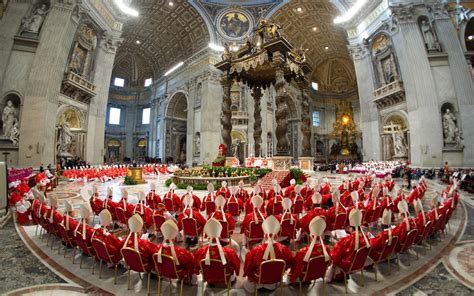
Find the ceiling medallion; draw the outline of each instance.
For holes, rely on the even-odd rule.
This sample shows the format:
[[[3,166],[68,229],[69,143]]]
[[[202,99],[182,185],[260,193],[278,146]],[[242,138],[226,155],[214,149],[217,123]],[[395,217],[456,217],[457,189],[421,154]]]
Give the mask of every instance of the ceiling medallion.
[[[226,39],[235,41],[240,40],[244,40],[245,36],[249,35],[253,27],[253,23],[252,18],[248,12],[243,9],[231,8],[233,9],[227,9],[221,12],[217,18],[217,29],[219,33],[222,37]]]

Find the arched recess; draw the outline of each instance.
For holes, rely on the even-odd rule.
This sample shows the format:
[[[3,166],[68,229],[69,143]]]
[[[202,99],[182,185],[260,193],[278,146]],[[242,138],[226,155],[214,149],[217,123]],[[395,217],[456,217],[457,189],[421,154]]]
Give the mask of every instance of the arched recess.
[[[120,140],[113,138],[107,140],[107,159],[109,162],[113,162],[120,161],[123,159],[121,151],[122,147],[122,144]]]
[[[172,95],[166,108],[165,117],[166,128],[165,149],[166,160],[169,162],[180,163],[186,163],[186,145],[187,141],[186,137],[187,129],[188,99],[188,95],[180,90]]]
[[[407,114],[401,111],[397,111],[386,114],[382,119],[382,123],[383,129],[381,136],[382,150],[382,160],[394,160],[395,152],[393,134],[389,131],[393,131],[395,129],[401,132],[403,136],[402,142],[405,146],[408,159],[410,161],[410,134],[409,123],[408,119]]]
[[[244,160],[247,155],[248,148],[246,144],[247,144],[247,136],[248,136],[246,132],[242,130],[232,130],[231,135],[232,143],[231,147],[232,153],[232,155],[238,158],[241,164],[244,163]]]
[[[135,160],[138,162],[142,162],[144,161],[146,156],[147,156],[147,139],[145,138],[140,138],[136,143],[135,156]]]
[[[86,114],[77,108],[69,105],[62,105],[57,109],[56,126],[56,141],[55,146],[57,150],[56,155],[66,159],[71,158],[78,157],[85,160],[85,152],[87,131],[86,124]],[[67,134],[65,137],[63,133],[67,129]]]
[[[18,144],[19,140],[20,123],[22,104],[22,99],[19,93],[12,91],[5,94],[0,102],[0,110],[1,114],[0,119],[0,139],[8,141],[16,145]]]

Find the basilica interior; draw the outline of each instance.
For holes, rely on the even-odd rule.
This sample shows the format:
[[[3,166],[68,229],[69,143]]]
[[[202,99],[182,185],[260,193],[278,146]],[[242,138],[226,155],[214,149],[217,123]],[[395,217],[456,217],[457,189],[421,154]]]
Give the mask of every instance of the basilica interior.
[[[1,242],[5,249],[0,256],[3,286],[0,291],[6,295],[125,294],[181,293],[197,295],[225,293],[236,295],[285,293],[314,295],[354,293],[364,295],[469,295],[474,289],[473,241],[474,193],[474,2],[457,0],[47,0],[0,0],[0,183],[0,204],[6,215],[0,218]],[[163,199],[172,191],[180,196],[181,209],[167,209],[174,220],[194,206],[185,204],[187,194],[194,190],[196,202],[204,205],[211,191],[229,187],[227,203],[238,187],[249,194],[242,197],[233,234],[228,236],[227,247],[237,250],[241,271],[222,288],[206,280],[203,271],[189,283],[163,281],[159,285],[160,271],[133,270],[130,281],[130,265],[122,256],[117,280],[117,262],[109,262],[102,273],[102,258],[84,250],[73,239],[53,233],[55,207],[69,227],[70,214],[75,224],[99,228],[109,199],[121,204],[129,197],[132,215],[122,222],[112,210],[111,233],[126,245],[132,234],[140,233],[157,246],[170,241],[153,221],[148,226],[142,205],[139,215],[136,206],[153,191]],[[372,221],[364,216],[360,225],[353,225],[350,215],[360,200],[364,208],[382,201],[385,196],[393,197],[393,203],[409,200],[404,216],[397,206],[388,207],[393,225],[401,225],[420,213],[414,198],[426,212],[435,210],[439,228],[423,237],[421,229],[414,245],[388,255],[387,262],[370,261],[342,281],[335,280],[338,266],[331,258],[332,271],[313,281],[291,282],[294,265],[271,287],[250,280],[245,261],[256,248],[246,242],[245,219],[253,210],[253,196],[262,196],[266,221],[288,212],[274,213],[272,194],[292,201],[291,212],[302,185],[318,195],[300,194],[310,204],[294,216],[301,221],[321,206],[328,214],[341,194],[341,205],[347,212],[347,222],[339,229],[326,213],[327,229],[319,236],[334,254],[343,233],[368,231],[370,241],[384,233],[382,209]],[[298,250],[320,243],[303,226],[294,238],[282,240],[298,260]],[[203,226],[194,245],[180,227],[176,244],[196,255],[208,236],[210,247],[215,243]],[[195,211],[210,222],[213,215],[204,207]],[[138,215],[144,228],[134,232],[133,218]],[[105,203],[95,210],[95,197]],[[440,222],[438,211],[444,213],[446,225]],[[158,206],[147,202],[146,206],[157,212]],[[81,216],[86,206],[91,218]],[[95,260],[101,267],[93,275]],[[348,205],[342,201],[347,191]],[[26,212],[26,222],[19,219]]]

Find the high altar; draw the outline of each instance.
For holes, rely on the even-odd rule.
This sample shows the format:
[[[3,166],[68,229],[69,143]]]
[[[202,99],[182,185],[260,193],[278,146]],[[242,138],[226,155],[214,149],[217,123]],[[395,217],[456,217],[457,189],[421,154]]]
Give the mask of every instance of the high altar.
[[[305,59],[305,50],[295,47],[279,34],[279,25],[262,20],[256,30],[256,34],[252,40],[248,39],[245,46],[236,52],[232,52],[226,43],[223,60],[214,66],[223,71],[222,84],[224,93],[223,98],[221,123],[222,127],[221,132],[223,142],[227,149],[226,157],[231,157],[230,147],[232,143],[231,134],[232,130],[231,87],[234,80],[245,83],[252,91],[252,96],[254,100],[254,143],[255,157],[261,157],[262,134],[261,99],[263,90],[273,85],[276,91],[276,108],[275,115],[276,127],[275,134],[277,139],[276,154],[271,160],[274,170],[281,170],[288,169],[291,163],[290,146],[287,135],[289,108],[286,101],[291,100],[287,93],[289,84],[295,81],[300,91],[299,99],[302,107],[301,116],[302,154],[299,158],[301,168],[311,169],[313,160],[311,156],[311,122],[309,89],[310,83],[306,76],[313,71]]]

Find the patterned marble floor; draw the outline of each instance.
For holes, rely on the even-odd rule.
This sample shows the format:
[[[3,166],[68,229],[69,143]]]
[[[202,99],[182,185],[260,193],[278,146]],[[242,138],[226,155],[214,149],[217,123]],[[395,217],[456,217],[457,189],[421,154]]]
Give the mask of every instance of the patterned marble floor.
[[[53,272],[49,261],[44,258],[38,259],[37,252],[32,253],[24,243],[15,229],[13,223],[9,223],[6,227],[0,230],[0,242],[4,248],[0,255],[0,287],[0,293],[10,295],[61,295],[108,294],[107,292],[86,284],[81,285],[57,271]],[[466,204],[467,222],[463,234],[451,247],[447,246],[449,252],[428,260],[435,262],[430,267],[424,270],[415,279],[405,279],[399,287],[391,288],[382,294],[417,295],[473,295],[474,292],[469,284],[470,279],[455,273],[460,268],[470,271],[474,270],[473,265],[474,248],[473,244],[474,230],[474,209]],[[66,183],[59,186],[54,192],[60,200],[66,198],[73,198],[76,207],[87,199],[87,191],[80,192],[83,184]],[[351,281],[350,290],[359,294],[366,294],[381,295],[379,291],[386,291],[385,287],[380,282],[374,283],[372,278],[367,279],[370,283],[362,289],[355,284],[358,276],[354,276],[355,282]],[[406,266],[407,260],[402,258],[402,269],[397,277],[386,280],[400,283],[401,273],[410,272],[410,267]],[[187,286],[185,290],[185,295],[191,294],[196,295],[200,294],[200,286]],[[328,288],[327,293],[330,295],[343,293],[343,287],[336,285]],[[111,182],[100,188],[101,193],[105,194],[106,186],[114,186],[114,192],[119,192],[120,182]],[[321,288],[318,284],[313,288],[306,290],[308,295],[321,294]],[[420,259],[412,265],[413,269],[423,265],[426,258],[422,255]],[[158,184],[160,195],[166,190],[161,179],[154,179]],[[61,265],[64,261],[60,258],[55,258],[54,252],[49,253],[44,249],[44,251]],[[28,236],[34,240],[31,227],[22,235],[23,239]],[[141,290],[127,291],[125,286],[125,291],[115,292],[108,290],[113,293],[127,295]],[[233,289],[232,295],[245,295],[244,289],[238,290]],[[297,294],[297,289],[288,287],[284,293]],[[429,183],[437,190],[442,187],[436,182]],[[136,190],[132,190],[131,195],[133,200]],[[169,289],[163,288],[163,293],[168,293]],[[338,179],[331,179],[334,183],[338,183]],[[37,242],[41,250],[45,247]],[[205,192],[197,192],[200,197]],[[437,247],[435,243],[433,251],[437,251]],[[89,278],[84,271],[84,278]],[[369,277],[374,277],[368,271]],[[218,290],[210,289],[214,292],[218,292]],[[110,282],[109,275],[106,281]],[[270,293],[261,293],[265,296]],[[181,190],[178,194],[185,192]],[[65,262],[63,266],[69,265]],[[29,230],[30,234],[25,234]]]

